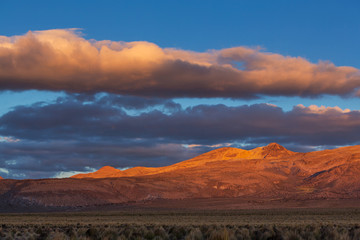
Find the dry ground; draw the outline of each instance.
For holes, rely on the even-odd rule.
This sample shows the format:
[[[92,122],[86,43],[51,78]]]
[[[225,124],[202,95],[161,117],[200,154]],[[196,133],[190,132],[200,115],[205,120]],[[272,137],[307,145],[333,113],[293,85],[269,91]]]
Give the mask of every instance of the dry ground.
[[[102,212],[74,212],[62,213],[0,214],[0,239],[360,239],[360,209],[353,208],[345,209],[295,209],[247,210],[178,210],[130,209],[118,211]]]

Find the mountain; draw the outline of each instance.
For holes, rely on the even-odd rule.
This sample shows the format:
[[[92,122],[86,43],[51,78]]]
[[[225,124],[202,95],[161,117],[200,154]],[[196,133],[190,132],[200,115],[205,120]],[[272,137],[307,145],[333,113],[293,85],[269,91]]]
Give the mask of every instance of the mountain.
[[[292,152],[277,143],[272,143],[266,146],[248,150],[227,147],[214,150],[185,161],[173,165],[156,168],[136,167],[122,171],[109,166],[104,167],[93,173],[75,175],[67,179],[12,180],[6,179],[0,181],[0,208],[5,209],[9,206],[38,207],[66,207],[110,205],[132,205],[141,206],[162,203],[158,206],[182,206],[186,208],[200,204],[198,207],[228,208],[271,207],[275,206],[288,207],[314,206],[314,200],[324,207],[333,202],[343,207],[346,201],[357,207],[360,202],[360,146],[341,147],[337,149],[303,153]],[[206,199],[207,203],[203,204]]]
[[[4,178],[0,176],[0,180]]]
[[[202,168],[206,164],[211,162],[224,161],[228,161],[242,159],[265,159],[282,158],[291,156],[297,153],[288,150],[282,146],[276,143],[272,143],[264,147],[256,148],[252,150],[246,150],[235,148],[228,147],[217,149],[201,155],[192,159],[175,164],[170,166],[154,168],[138,167],[131,168],[123,171],[114,168],[110,166],[106,166],[102,168],[95,172],[86,174],[78,174],[71,177],[72,178],[103,178],[124,177],[128,177],[152,175],[176,171],[180,171],[185,169],[189,170],[193,168]]]

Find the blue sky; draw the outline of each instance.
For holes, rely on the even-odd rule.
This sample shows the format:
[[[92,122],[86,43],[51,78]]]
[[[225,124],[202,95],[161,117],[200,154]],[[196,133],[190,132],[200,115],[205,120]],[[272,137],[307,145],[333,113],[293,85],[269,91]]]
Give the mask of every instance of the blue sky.
[[[271,52],[293,56],[301,56],[313,62],[320,60],[328,60],[337,65],[348,65],[360,68],[358,41],[360,37],[360,18],[358,13],[360,6],[359,1],[336,1],[326,0],[313,1],[307,0],[295,1],[218,1],[183,1],[70,1],[3,1],[0,11],[1,17],[0,28],[3,36],[22,35],[30,30],[44,30],[58,28],[82,28],[86,39],[93,38],[99,40],[108,39],[116,41],[137,41],[142,40],[156,43],[162,47],[172,47],[190,50],[201,51],[239,46],[260,46]]]
[[[297,79],[287,78],[283,87],[275,85],[246,93],[246,85],[239,86],[244,94],[237,98],[236,90],[202,89],[201,81],[194,91],[191,87],[179,91],[171,86],[165,91],[160,87],[152,92],[142,89],[117,91],[113,85],[104,88],[99,85],[85,86],[75,84],[79,75],[74,76],[70,87],[60,87],[67,85],[50,85],[59,80],[49,80],[50,84],[33,80],[24,85],[15,74],[19,68],[9,73],[7,68],[10,58],[4,58],[0,70],[6,72],[7,77],[0,77],[0,145],[0,176],[16,178],[39,177],[49,177],[101,167],[106,164],[121,168],[140,165],[151,166],[167,165],[191,157],[220,145],[250,148],[276,141],[293,150],[306,151],[355,144],[359,142],[355,135],[359,130],[360,122],[357,117],[360,100],[356,95],[358,78],[360,47],[360,3],[356,1],[204,1],[134,1],[2,1],[0,8],[0,35],[8,37],[17,36],[27,37],[28,31],[40,31],[54,29],[80,29],[77,35],[81,42],[108,40],[114,42],[125,42],[142,41],[155,44],[157,50],[178,49],[184,54],[194,54],[197,58],[203,53],[213,53],[205,63],[224,67],[221,59],[212,59],[226,53],[226,49],[236,52],[252,49],[254,56],[265,58],[271,54],[277,54],[283,59],[276,62],[279,56],[271,55],[270,74],[276,72],[267,81],[272,81],[277,71],[271,64],[278,64],[282,67],[281,61],[294,61],[297,65],[306,67],[312,63],[318,69],[314,72],[339,71],[342,75],[329,79],[323,77],[315,84],[302,88],[301,76]],[[133,127],[126,119],[131,118],[123,114],[137,113],[145,119],[130,119],[130,123],[138,121],[138,130],[148,123],[154,128],[159,127],[158,122],[162,122],[170,129],[153,131],[108,133],[105,128],[91,133],[90,119],[99,119],[115,126],[113,119],[122,117],[120,122],[129,129]],[[257,121],[270,113],[269,124],[281,122],[289,128],[287,132],[280,126],[273,131],[261,130],[264,124]],[[229,125],[240,121],[245,126],[243,130],[232,125],[225,129],[212,113],[225,114]],[[317,138],[305,132],[324,121],[335,131],[319,130]],[[65,124],[55,121],[74,111],[84,113]],[[214,135],[197,132],[199,121],[213,129]],[[173,127],[185,128],[180,133],[190,132],[180,137],[174,137]],[[110,96],[101,100],[95,89],[100,86],[99,92],[109,92]],[[303,128],[303,133],[290,130],[290,126]],[[71,152],[71,145],[79,146],[80,152]],[[89,86],[95,95],[89,100],[91,94],[85,91]],[[253,117],[252,121],[245,121],[250,110]],[[112,116],[105,119],[97,115],[106,113]],[[119,144],[110,146],[111,139],[115,139]],[[181,58],[185,63],[195,67],[192,62]],[[71,38],[75,36],[67,32],[65,38]],[[194,70],[194,74],[201,74],[203,70]],[[19,81],[16,86],[8,79]],[[54,116],[47,116],[45,112],[53,112]],[[36,168],[33,164],[48,165]],[[347,65],[351,70],[339,69]],[[348,123],[340,127],[338,121]],[[168,118],[178,124],[172,125]],[[79,131],[79,126],[84,126],[84,130]],[[43,126],[36,126],[37,120]],[[245,134],[252,127],[254,131]],[[132,152],[126,142],[132,145]],[[89,151],[96,146],[96,152]],[[234,47],[244,47],[240,51]],[[173,58],[177,53],[169,53]],[[296,70],[303,74],[299,66]],[[168,80],[174,75],[166,75]],[[91,81],[91,76],[83,81]],[[247,65],[252,60],[246,59]]]

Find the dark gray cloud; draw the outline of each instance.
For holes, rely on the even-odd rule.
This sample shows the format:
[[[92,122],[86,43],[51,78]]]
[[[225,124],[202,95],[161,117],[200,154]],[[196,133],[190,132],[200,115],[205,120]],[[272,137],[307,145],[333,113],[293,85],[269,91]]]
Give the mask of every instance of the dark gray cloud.
[[[184,149],[181,145],[173,144],[163,144],[159,143],[155,144],[148,140],[144,141],[139,141],[131,139],[126,139],[117,142],[91,141],[64,141],[50,140],[41,142],[39,141],[22,141],[15,145],[11,143],[0,143],[0,167],[9,170],[10,174],[2,174],[3,177],[28,178],[37,178],[50,177],[54,176],[60,172],[85,171],[88,169],[97,169],[103,166],[108,165],[120,168],[124,168],[138,166],[162,166],[170,164],[190,158],[200,153],[193,149]]]
[[[98,168],[105,165],[110,165],[121,168],[135,166],[158,166],[171,164],[192,157],[216,147],[227,146],[250,148],[276,141],[293,150],[312,150],[314,146],[327,147],[359,143],[360,125],[360,112],[331,107],[305,106],[299,105],[287,112],[274,105],[264,104],[245,105],[234,107],[222,105],[200,105],[184,109],[171,100],[161,99],[152,99],[101,94],[92,96],[75,94],[60,98],[51,103],[40,103],[29,106],[19,106],[0,117],[0,134],[3,138],[0,142],[0,167],[11,172],[3,177],[49,177],[60,171],[83,171],[90,168]],[[128,112],[135,109],[135,114]]]

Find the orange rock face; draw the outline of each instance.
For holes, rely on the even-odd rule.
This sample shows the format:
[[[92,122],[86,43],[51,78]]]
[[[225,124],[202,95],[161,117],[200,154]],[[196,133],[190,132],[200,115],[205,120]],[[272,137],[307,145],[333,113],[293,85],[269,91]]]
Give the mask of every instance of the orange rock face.
[[[131,168],[123,171],[114,168],[110,166],[106,166],[93,173],[83,174],[78,174],[71,177],[72,178],[102,178],[125,177],[130,177],[152,175],[175,171],[176,172],[188,169],[197,168],[197,170],[202,169],[205,171],[210,171],[211,169],[204,168],[205,165],[211,162],[222,162],[223,165],[224,161],[230,165],[235,162],[233,161],[249,159],[268,159],[289,157],[295,155],[296,153],[288,150],[276,143],[272,143],[267,146],[258,148],[251,150],[245,150],[236,148],[226,147],[214,150],[189,160],[178,163],[170,166],[154,168],[138,167]]]
[[[36,204],[48,206],[78,206],[100,204],[121,204],[131,202],[144,202],[162,199],[200,199],[229,198],[239,201],[256,201],[293,200],[300,201],[325,199],[330,200],[350,199],[356,201],[360,198],[360,146],[343,147],[337,149],[303,153],[292,152],[273,142],[267,146],[248,150],[233,148],[222,148],[211,151],[191,159],[169,166],[156,168],[136,167],[122,171],[108,166],[104,167],[93,173],[76,175],[69,179],[22,180],[23,181],[3,180],[0,184],[0,196],[24,204]]]

